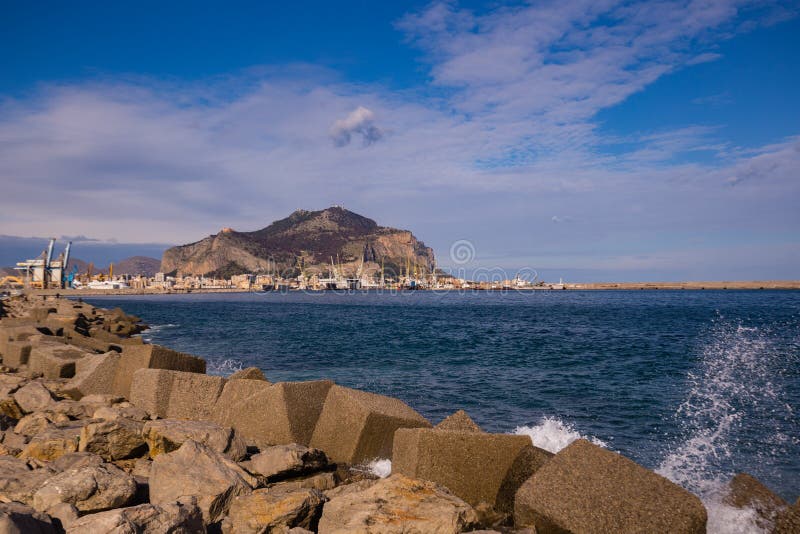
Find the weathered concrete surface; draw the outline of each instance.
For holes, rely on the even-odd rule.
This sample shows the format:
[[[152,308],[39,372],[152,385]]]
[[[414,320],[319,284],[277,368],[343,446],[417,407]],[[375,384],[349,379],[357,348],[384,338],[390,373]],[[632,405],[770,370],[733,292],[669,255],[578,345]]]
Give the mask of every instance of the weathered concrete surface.
[[[780,513],[787,509],[789,505],[785,500],[773,492],[754,477],[746,473],[738,473],[729,483],[728,493],[723,499],[724,503],[737,508],[754,510],[757,516],[756,523],[766,532],[771,531]]]
[[[218,522],[226,513],[234,497],[250,493],[257,484],[257,480],[232,461],[220,454],[201,444],[188,439],[177,451],[159,455],[153,460],[149,477],[150,500],[152,504],[161,505],[176,501],[182,496],[195,496],[206,524]]]
[[[206,363],[204,359],[187,354],[178,352],[156,345],[125,345],[113,380],[112,393],[130,399],[131,387],[131,382],[136,371],[140,369],[163,369],[204,374],[206,370]]]
[[[364,490],[342,493],[325,504],[319,524],[319,534],[341,534],[355,532],[389,534],[423,533],[454,534],[469,530],[477,525],[477,514],[467,503],[431,482],[416,480],[395,474],[372,485]]]
[[[119,353],[111,351],[106,353],[88,355],[76,362],[75,375],[61,390],[63,394],[77,400],[88,395],[111,395],[113,391],[113,383],[121,357]]]
[[[482,432],[482,430],[470,417],[464,410],[458,410],[443,420],[437,425],[434,427],[438,430],[442,430],[466,432]]]
[[[158,369],[140,369],[135,372],[131,386],[130,402],[151,414],[163,418],[202,420],[211,420],[214,408],[226,382],[223,377],[188,372]]]
[[[353,464],[377,458],[391,458],[394,432],[400,428],[431,427],[431,425],[423,416],[398,399],[356,390],[335,385],[330,388],[309,445],[321,449],[334,461]]]
[[[2,361],[4,365],[13,369],[17,369],[24,365],[28,364],[31,351],[31,345],[26,341],[8,341],[2,354]]]
[[[235,497],[231,503],[228,517],[222,524],[224,534],[258,534],[266,532],[286,531],[290,528],[298,527],[314,530],[317,525],[325,499],[322,493],[313,489],[304,489],[294,490],[286,488],[256,490],[252,494]]]
[[[235,372],[227,378],[230,380],[245,379],[267,381],[267,380],[263,373],[259,368],[255,367],[249,367]]]
[[[69,378],[75,376],[76,362],[90,353],[72,346],[57,342],[42,341],[31,348],[28,364],[28,370],[33,373],[42,374],[46,379]]]
[[[258,380],[236,379],[227,383],[215,407],[212,419],[220,424],[234,428],[246,441],[261,446],[295,443],[308,445],[327,394],[333,383],[329,380],[301,382],[284,382],[272,384]]]
[[[149,457],[154,458],[160,454],[168,453],[180,448],[183,443],[190,439],[226,456],[234,461],[238,461],[244,458],[246,454],[246,445],[242,439],[238,437],[233,429],[229,427],[225,427],[209,421],[188,421],[168,419],[146,422],[142,430],[142,435],[146,441],[149,448]]]
[[[706,532],[707,513],[701,501],[695,496],[670,481],[618,454],[594,445],[585,440],[577,440],[557,454],[523,484],[517,493],[514,514],[515,526],[534,525],[540,534],[570,532],[578,534],[592,532],[615,532],[638,533],[660,532],[701,534]]]
[[[519,487],[551,458],[553,454],[533,446],[528,436],[501,434],[492,434],[471,431],[462,432],[420,428],[416,429],[400,429],[395,433],[392,460],[392,471],[409,477],[430,480],[446,487],[456,495],[473,506],[484,502],[503,512],[509,513],[513,511],[514,497]]]

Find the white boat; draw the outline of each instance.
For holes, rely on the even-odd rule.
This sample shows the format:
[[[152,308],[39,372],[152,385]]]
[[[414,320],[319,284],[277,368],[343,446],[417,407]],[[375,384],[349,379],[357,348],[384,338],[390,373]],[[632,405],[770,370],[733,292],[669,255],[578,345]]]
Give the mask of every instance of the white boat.
[[[99,290],[109,290],[130,289],[130,286],[124,282],[120,281],[93,281],[83,286],[88,289]]]

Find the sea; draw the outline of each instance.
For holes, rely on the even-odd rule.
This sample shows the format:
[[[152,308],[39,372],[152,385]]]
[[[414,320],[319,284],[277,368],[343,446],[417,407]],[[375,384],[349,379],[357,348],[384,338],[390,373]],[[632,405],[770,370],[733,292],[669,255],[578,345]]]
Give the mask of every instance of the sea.
[[[694,291],[523,291],[287,292],[86,297],[87,302],[106,308],[120,307],[152,326],[143,335],[146,340],[206,358],[210,373],[227,375],[243,367],[258,366],[272,382],[329,378],[342,385],[400,398],[435,423],[462,408],[486,431],[526,434],[539,446],[555,452],[581,437],[626,456],[700,495],[709,510],[709,532],[758,532],[752,511],[731,509],[720,502],[724,486],[736,472],[749,472],[791,503],[800,496],[800,291],[744,290]]]

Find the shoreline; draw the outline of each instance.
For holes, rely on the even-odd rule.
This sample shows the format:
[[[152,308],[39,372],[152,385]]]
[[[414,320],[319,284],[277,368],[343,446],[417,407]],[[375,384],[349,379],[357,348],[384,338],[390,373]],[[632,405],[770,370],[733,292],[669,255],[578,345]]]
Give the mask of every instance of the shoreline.
[[[59,295],[72,298],[84,296],[159,295],[252,293],[280,293],[287,294],[303,292],[324,293],[392,293],[417,291],[442,293],[465,292],[510,292],[567,291],[638,291],[681,290],[692,291],[715,290],[800,290],[800,280],[765,280],[763,281],[695,281],[673,282],[611,282],[565,283],[563,288],[546,287],[524,288],[492,288],[399,290],[395,289],[346,290],[298,290],[256,291],[232,288],[216,288],[181,290],[145,289],[29,289],[20,291],[32,296],[54,296]]]
[[[0,437],[0,466],[0,502],[0,515],[10,511],[43,522],[58,522],[64,532],[99,531],[114,518],[134,516],[143,508],[192,532],[245,530],[254,522],[268,531],[298,527],[320,533],[349,531],[388,521],[383,532],[432,531],[459,533],[482,528],[497,533],[520,533],[533,526],[545,533],[552,523],[574,532],[584,532],[587,525],[604,530],[704,532],[711,513],[697,496],[621,455],[581,439],[552,452],[535,446],[528,435],[486,433],[461,409],[435,425],[399,399],[340,386],[329,380],[273,383],[256,367],[226,377],[207,375],[205,359],[144,342],[137,334],[147,330],[139,318],[64,298],[30,298],[23,296],[0,301],[0,353],[2,360],[0,410],[9,422]],[[771,495],[776,522],[800,526],[800,503],[789,505],[747,474],[734,477],[726,505],[748,518],[755,499]],[[111,476],[118,483],[96,488],[98,496],[127,485],[130,494],[101,506],[85,504],[78,488],[88,480]],[[287,506],[295,511],[294,519],[270,523]],[[401,513],[382,516],[385,503]],[[60,487],[55,498],[47,487]],[[609,467],[598,475],[597,464]]]

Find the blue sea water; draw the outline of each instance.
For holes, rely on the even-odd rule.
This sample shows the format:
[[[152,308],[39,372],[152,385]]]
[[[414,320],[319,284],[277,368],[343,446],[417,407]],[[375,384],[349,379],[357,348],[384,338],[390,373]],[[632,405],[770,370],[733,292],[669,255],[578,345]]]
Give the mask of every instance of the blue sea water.
[[[154,327],[143,335],[150,341],[207,358],[211,372],[226,374],[239,367],[259,366],[271,381],[329,378],[341,384],[401,398],[435,423],[462,407],[487,431],[527,433],[546,446],[580,434],[613,449],[705,496],[740,470],[753,474],[787,499],[795,500],[800,493],[800,292],[756,291],[549,291],[535,292],[265,293],[103,297],[85,299],[101,307],[121,307]]]

